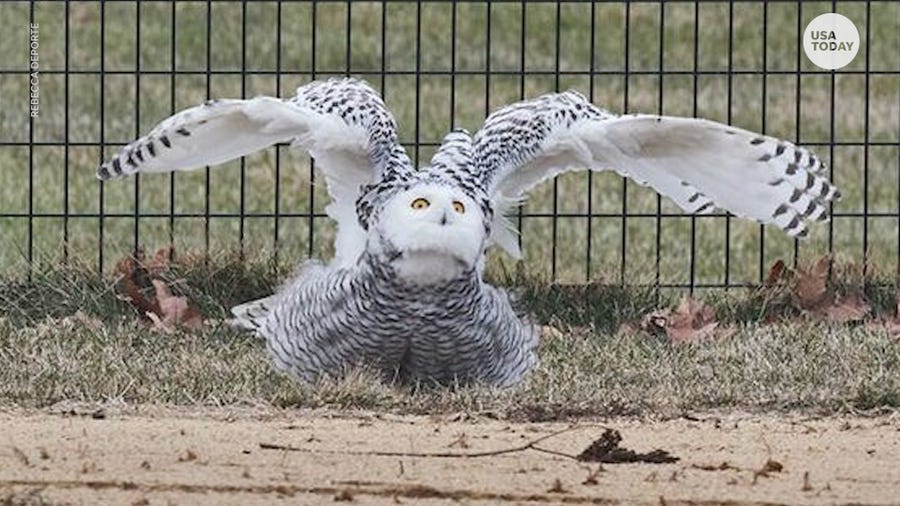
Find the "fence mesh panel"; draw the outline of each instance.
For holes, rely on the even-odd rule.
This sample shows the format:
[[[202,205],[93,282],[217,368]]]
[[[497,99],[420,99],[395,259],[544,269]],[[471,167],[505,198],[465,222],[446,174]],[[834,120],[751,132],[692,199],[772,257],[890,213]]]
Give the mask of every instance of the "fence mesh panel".
[[[328,198],[309,159],[280,145],[217,169],[167,175],[153,175],[102,184],[93,177],[99,162],[173,112],[215,97],[286,96],[313,79],[349,75],[366,79],[381,92],[400,123],[401,139],[419,165],[427,162],[447,129],[463,126],[474,132],[488,112],[516,100],[558,90],[576,89],[612,112],[641,112],[703,117],[776,136],[810,147],[829,163],[832,178],[845,197],[833,206],[832,221],[813,228],[809,241],[796,242],[773,230],[725,215],[687,216],[652,191],[608,173],[570,173],[534,191],[517,216],[528,268],[557,281],[595,280],[688,289],[744,286],[761,281],[775,258],[794,263],[826,253],[895,275],[900,264],[900,40],[896,27],[900,4],[888,1],[798,2],[723,1],[665,2],[539,2],[155,1],[3,1],[0,82],[0,272],[21,273],[68,261],[88,262],[100,271],[141,246],[152,249],[172,243],[176,249],[214,256],[227,250],[293,264],[307,257],[329,256],[334,230],[323,210]],[[854,61],[838,71],[826,71],[812,65],[802,52],[802,31],[813,17],[832,10],[848,16],[859,28],[861,47]],[[30,115],[29,95],[34,79],[31,54],[36,33],[38,46],[39,115]],[[499,254],[493,262],[510,262]]]

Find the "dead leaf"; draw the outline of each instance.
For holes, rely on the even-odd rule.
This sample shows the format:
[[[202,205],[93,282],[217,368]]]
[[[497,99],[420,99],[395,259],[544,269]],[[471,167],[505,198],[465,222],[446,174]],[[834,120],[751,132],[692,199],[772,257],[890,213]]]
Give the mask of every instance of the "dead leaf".
[[[798,267],[795,274],[792,293],[794,304],[800,309],[811,311],[819,310],[833,303],[833,296],[827,287],[827,279],[832,263],[832,257],[828,255],[822,257],[808,270]]]
[[[162,280],[154,279],[152,283],[156,291],[156,298],[161,312],[157,315],[161,318],[160,322],[164,330],[170,329],[175,326],[180,326],[193,329],[201,328],[203,324],[203,319],[199,312],[189,304],[186,297],[174,296],[167,285]]]
[[[779,258],[771,267],[765,282],[765,286],[774,286],[786,278],[789,272],[786,267],[785,263]]]
[[[640,323],[640,328],[645,331],[652,334],[657,335],[665,333],[667,327],[671,312],[669,309],[660,309],[646,314],[642,319]]]
[[[859,321],[869,314],[871,308],[865,300],[857,294],[843,296],[837,299],[834,303],[823,310],[824,318],[830,321],[841,323]]]
[[[140,314],[144,315],[149,313],[162,314],[155,297],[152,294],[152,285],[150,281],[149,274],[142,263],[143,257],[143,250],[139,249],[134,256],[125,257],[117,262],[115,272],[121,279],[122,287],[119,291],[127,297]]]
[[[618,331],[619,336],[635,333],[638,329],[654,335],[664,335],[672,342],[678,344],[713,339],[724,339],[734,334],[737,329],[731,325],[722,326],[716,321],[714,309],[702,302],[685,295],[675,309],[659,309],[644,315],[639,325],[633,322],[622,324]]]
[[[638,453],[634,451],[620,446],[622,438],[619,432],[613,429],[606,429],[599,439],[594,441],[575,458],[580,461],[611,463],[632,463],[636,462],[653,463],[669,463],[676,462],[680,459],[673,456],[666,451],[659,449],[646,453]]]
[[[712,307],[700,301],[684,296],[676,309],[669,314],[665,328],[666,334],[673,343],[684,343],[700,341],[711,339],[723,339],[731,336],[737,330],[730,326],[720,327],[715,317],[715,312]]]
[[[146,318],[154,329],[166,332],[172,332],[179,326],[192,329],[201,328],[204,320],[200,312],[190,304],[187,298],[173,295],[167,283],[159,278],[159,274],[167,268],[173,252],[170,246],[158,250],[151,261],[145,264],[143,249],[139,249],[134,256],[126,257],[117,262],[115,271],[121,280],[117,290],[125,296],[137,310],[139,314]]]
[[[156,275],[168,269],[172,260],[174,259],[175,252],[173,246],[169,245],[158,249],[154,255],[146,264],[146,268],[151,275]]]

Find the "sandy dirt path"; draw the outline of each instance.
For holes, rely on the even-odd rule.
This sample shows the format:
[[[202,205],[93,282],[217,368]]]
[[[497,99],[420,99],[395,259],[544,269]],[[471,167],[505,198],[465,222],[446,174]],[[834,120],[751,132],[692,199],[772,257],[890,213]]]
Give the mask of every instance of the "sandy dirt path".
[[[355,504],[658,504],[900,504],[900,416],[870,418],[806,418],[796,415],[709,415],[666,421],[610,420],[594,422],[520,424],[469,416],[424,417],[296,411],[272,412],[220,409],[184,411],[142,406],[118,412],[63,410],[35,412],[0,410],[0,505],[61,504],[247,504],[328,504],[345,501]],[[641,452],[661,448],[680,458],[675,464],[588,464],[552,452],[576,455],[602,434],[605,426],[617,429],[623,437],[622,446]],[[560,431],[531,449],[507,451]],[[462,458],[445,454],[497,452],[497,454]]]

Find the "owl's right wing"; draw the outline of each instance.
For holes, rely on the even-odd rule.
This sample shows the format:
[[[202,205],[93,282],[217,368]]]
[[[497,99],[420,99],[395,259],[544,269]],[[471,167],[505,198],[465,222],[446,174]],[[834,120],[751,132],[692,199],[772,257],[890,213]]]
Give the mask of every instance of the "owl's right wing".
[[[827,180],[824,164],[809,151],[791,143],[708,120],[650,115],[617,116],[597,108],[576,92],[566,92],[544,96],[505,107],[490,115],[474,140],[476,175],[493,199],[497,209],[490,239],[514,256],[520,256],[513,229],[502,216],[512,203],[520,201],[531,188],[559,174],[577,170],[613,170],[672,199],[680,208],[690,213],[707,213],[719,207],[739,216],[778,226],[790,236],[801,237],[806,234],[806,221],[827,217],[828,204],[840,194]]]
[[[412,172],[405,164],[388,163],[394,153],[403,148],[398,144],[394,119],[376,92],[365,83],[351,79],[335,79],[308,84],[298,88],[296,97],[286,100],[270,97],[214,100],[180,112],[158,124],[149,134],[127,145],[117,154],[98,168],[97,178],[106,180],[143,172],[164,172],[190,170],[223,163],[279,143],[290,142],[293,147],[309,153],[323,172],[332,202],[325,210],[339,224],[335,243],[335,263],[340,266],[354,265],[365,246],[365,232],[358,220],[355,206],[362,187],[380,181],[391,172]]]

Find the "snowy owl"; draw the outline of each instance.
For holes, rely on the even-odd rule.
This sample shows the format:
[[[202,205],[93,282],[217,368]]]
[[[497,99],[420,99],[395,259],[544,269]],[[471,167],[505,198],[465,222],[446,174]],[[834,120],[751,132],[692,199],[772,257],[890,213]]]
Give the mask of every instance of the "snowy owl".
[[[707,120],[638,114],[619,116],[598,108],[574,91],[550,94],[504,107],[491,114],[474,137],[462,130],[450,132],[428,165],[417,171],[399,141],[395,121],[378,94],[366,83],[353,79],[335,79],[302,85],[294,98],[216,99],[173,115],[99,167],[97,174],[103,180],[139,173],[189,170],[219,164],[278,143],[289,142],[293,148],[310,153],[324,174],[331,202],[325,211],[338,224],[334,259],[328,263],[308,262],[275,295],[233,308],[237,323],[265,339],[275,365],[304,381],[342,374],[357,366],[371,367],[392,379],[426,383],[481,382],[502,386],[516,385],[537,362],[538,328],[519,312],[506,292],[483,282],[482,272],[488,250],[494,244],[518,259],[517,232],[506,217],[532,187],[557,175],[574,170],[613,170],[668,197],[688,213],[707,213],[719,206],[738,216],[773,224],[795,238],[807,234],[806,222],[825,217],[829,202],[840,195],[825,177],[823,162],[807,150],[787,142]]]

